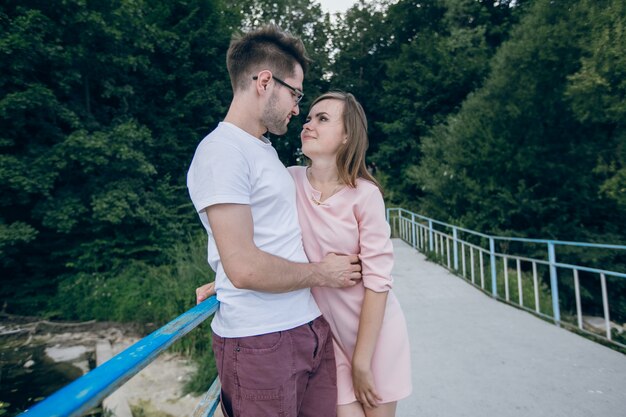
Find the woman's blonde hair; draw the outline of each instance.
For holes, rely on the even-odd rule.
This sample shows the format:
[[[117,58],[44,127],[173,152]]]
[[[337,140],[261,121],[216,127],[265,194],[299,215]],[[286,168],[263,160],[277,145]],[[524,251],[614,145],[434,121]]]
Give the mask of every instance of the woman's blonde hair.
[[[345,132],[347,136],[346,144],[339,149],[336,159],[339,177],[342,182],[355,189],[357,178],[362,178],[375,184],[382,192],[382,188],[376,179],[368,172],[365,162],[365,157],[366,151],[369,145],[367,129],[367,119],[364,111],[361,105],[356,99],[353,94],[340,91],[330,91],[316,98],[311,105],[311,109],[316,104],[322,101],[331,99],[342,101],[344,104],[342,118]]]

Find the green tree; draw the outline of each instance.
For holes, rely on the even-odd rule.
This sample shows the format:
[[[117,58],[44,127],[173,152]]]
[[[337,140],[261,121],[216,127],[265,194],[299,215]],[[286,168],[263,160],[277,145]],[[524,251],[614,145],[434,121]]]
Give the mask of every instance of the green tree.
[[[616,201],[622,213],[626,210],[626,102],[626,47],[626,4],[619,1],[609,1],[601,8],[591,7],[589,14],[590,28],[588,41],[582,43],[583,54],[581,69],[568,77],[569,82],[565,94],[578,121],[584,125],[592,126],[594,133],[604,139],[605,145],[598,155],[598,164],[594,172],[603,179],[600,189],[600,196]]]
[[[606,134],[592,126],[580,124],[566,96],[573,75],[580,71],[584,44],[590,41],[588,13],[596,8],[583,1],[573,6],[539,0],[495,57],[492,73],[483,87],[464,102],[461,112],[436,128],[422,146],[423,162],[409,170],[414,185],[424,190],[423,209],[437,217],[455,220],[484,231],[510,233],[523,233],[528,236],[546,236],[563,239],[600,240],[611,222],[606,216],[616,208],[605,199],[599,198],[599,178],[595,171],[598,156],[606,149]]]
[[[4,2],[0,8],[0,53],[7,58],[0,61],[0,172],[2,192],[0,203],[0,249],[3,271],[2,299],[9,302],[9,308],[33,313],[45,306],[61,278],[70,281],[79,274],[97,272],[114,276],[132,259],[157,264],[169,261],[165,249],[181,239],[198,223],[185,189],[185,172],[196,144],[220,119],[230,98],[230,87],[223,60],[235,19],[218,0],[192,0],[173,3],[123,0],[101,3],[66,0],[58,4],[35,2]]]
[[[386,61],[386,78],[382,85],[384,93],[381,99],[381,106],[385,110],[379,123],[384,139],[376,156],[379,166],[392,180],[388,187],[391,201],[408,207],[416,207],[421,191],[409,177],[407,171],[410,166],[419,164],[421,157],[420,146],[421,138],[428,134],[432,127],[444,121],[446,117],[457,112],[468,94],[480,87],[488,72],[491,58],[507,35],[510,27],[516,21],[520,5],[512,7],[512,2],[460,0],[447,0],[438,2],[427,2],[413,1],[400,2],[389,9],[390,21],[404,19],[403,27],[415,28],[410,32],[397,34],[404,40],[397,54]]]
[[[492,72],[482,88],[469,96],[460,111],[432,130],[421,146],[422,161],[408,169],[410,180],[415,187],[422,189],[421,211],[431,216],[457,223],[473,229],[495,234],[583,241],[624,242],[626,214],[617,194],[611,194],[613,181],[619,182],[623,143],[623,95],[624,60],[618,52],[623,50],[624,6],[618,1],[581,1],[576,3],[544,0],[535,2],[507,42],[498,51],[492,63]],[[623,255],[570,249],[558,255],[562,261],[575,260],[591,266],[606,267],[624,262]],[[562,280],[562,297],[572,301],[570,280]],[[613,303],[616,317],[626,317],[626,307]],[[620,297],[619,287],[611,295]]]
[[[338,15],[334,24],[332,41],[333,49],[333,60],[331,70],[331,88],[352,92],[362,104],[368,117],[369,126],[370,154],[375,152],[382,137],[377,122],[383,110],[381,103],[382,82],[385,78],[385,60],[392,56],[394,48],[397,48],[397,41],[393,35],[393,28],[397,23],[392,26],[387,15],[388,3],[378,1],[370,2],[361,1],[353,6],[343,15]],[[398,27],[405,26],[400,23]]]

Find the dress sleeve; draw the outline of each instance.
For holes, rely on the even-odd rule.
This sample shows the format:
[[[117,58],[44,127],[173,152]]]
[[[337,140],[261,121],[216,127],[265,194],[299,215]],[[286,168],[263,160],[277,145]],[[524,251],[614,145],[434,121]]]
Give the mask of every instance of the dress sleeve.
[[[376,188],[368,193],[359,208],[360,257],[362,265],[362,274],[364,286],[376,292],[385,292],[391,289],[393,280],[391,274],[393,266],[393,247],[390,238],[390,228],[385,218],[385,205],[380,191]]]

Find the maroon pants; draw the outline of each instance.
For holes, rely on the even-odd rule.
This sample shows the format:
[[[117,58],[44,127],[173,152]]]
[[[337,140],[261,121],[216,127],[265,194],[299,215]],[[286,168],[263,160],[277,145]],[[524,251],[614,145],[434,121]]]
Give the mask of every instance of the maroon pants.
[[[237,338],[223,338],[213,334],[212,344],[222,388],[221,395],[222,411],[226,417],[303,417],[336,416],[337,399],[336,372],[334,354],[329,326],[324,318],[320,317],[311,322],[289,330],[256,336]]]

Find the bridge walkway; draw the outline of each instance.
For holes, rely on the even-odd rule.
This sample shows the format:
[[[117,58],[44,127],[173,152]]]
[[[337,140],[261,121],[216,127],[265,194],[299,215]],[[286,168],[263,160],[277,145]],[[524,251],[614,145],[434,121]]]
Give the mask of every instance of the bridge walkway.
[[[398,417],[555,417],[626,416],[626,356],[622,354],[492,298],[442,267],[427,261],[426,257],[399,239],[393,239],[396,261],[394,271],[394,290],[403,307],[410,333],[412,354],[413,394],[398,404]]]

